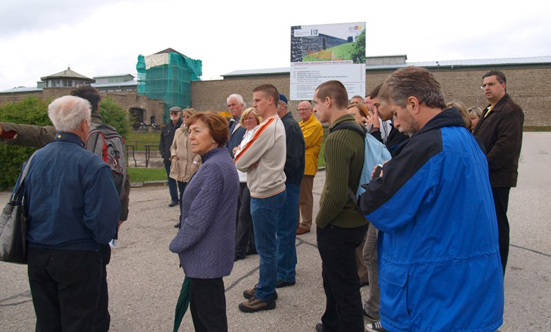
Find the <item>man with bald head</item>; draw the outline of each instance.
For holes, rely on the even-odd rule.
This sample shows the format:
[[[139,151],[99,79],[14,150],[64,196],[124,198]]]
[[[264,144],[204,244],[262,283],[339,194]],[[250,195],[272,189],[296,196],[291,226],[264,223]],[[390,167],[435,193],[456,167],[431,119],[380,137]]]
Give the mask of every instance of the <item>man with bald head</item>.
[[[298,104],[298,109],[301,120],[299,124],[304,137],[305,147],[305,166],[304,175],[300,186],[299,203],[299,225],[297,229],[297,235],[304,234],[310,232],[312,222],[313,206],[313,181],[317,172],[318,162],[318,157],[321,147],[323,133],[323,129],[321,124],[314,115],[312,106],[309,101],[303,101]],[[300,221],[300,216],[302,216],[302,221]]]

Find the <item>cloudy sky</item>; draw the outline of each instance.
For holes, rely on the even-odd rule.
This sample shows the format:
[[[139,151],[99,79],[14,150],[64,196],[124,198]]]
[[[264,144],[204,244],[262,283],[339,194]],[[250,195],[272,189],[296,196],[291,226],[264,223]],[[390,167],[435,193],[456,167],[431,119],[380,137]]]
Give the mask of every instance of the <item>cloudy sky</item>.
[[[347,0],[343,1],[295,1],[282,0],[274,2],[245,1],[107,0],[76,1],[71,0],[2,0],[0,15],[0,92],[18,86],[35,86],[40,77],[56,73],[69,67],[88,77],[130,73],[136,76],[135,66],[139,54],[148,55],[170,47],[192,58],[203,60],[203,80],[219,79],[221,75],[237,70],[282,67],[290,66],[290,26],[303,25],[354,22],[366,22],[366,56],[406,54],[409,62],[542,56],[551,56],[551,2],[539,0],[507,1],[503,0],[423,1],[400,0],[388,1]]]

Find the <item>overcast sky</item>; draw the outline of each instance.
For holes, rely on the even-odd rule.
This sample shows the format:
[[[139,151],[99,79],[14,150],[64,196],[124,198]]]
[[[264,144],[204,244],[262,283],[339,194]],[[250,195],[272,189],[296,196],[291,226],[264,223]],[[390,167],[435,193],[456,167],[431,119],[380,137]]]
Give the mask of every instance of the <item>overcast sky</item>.
[[[540,0],[506,1],[489,0],[437,1],[366,1],[291,1],[283,0],[271,2],[239,1],[134,0],[130,1],[108,0],[77,1],[71,0],[2,0],[0,15],[0,92],[18,86],[34,87],[40,78],[66,69],[68,65],[75,71],[88,77],[131,73],[136,76],[136,65],[138,54],[149,55],[170,47],[192,58],[203,60],[203,80],[219,79],[221,75],[237,70],[282,67],[288,67],[290,59],[290,26],[305,25],[356,22],[366,22],[366,56],[407,54],[408,62],[545,56],[551,55],[551,2]]]

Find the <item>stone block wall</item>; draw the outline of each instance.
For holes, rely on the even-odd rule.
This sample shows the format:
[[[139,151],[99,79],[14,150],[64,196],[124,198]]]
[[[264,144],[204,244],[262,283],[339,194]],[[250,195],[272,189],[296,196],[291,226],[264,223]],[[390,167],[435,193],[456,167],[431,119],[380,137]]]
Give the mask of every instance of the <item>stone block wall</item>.
[[[551,112],[548,108],[551,103],[551,66],[543,67],[525,68],[521,67],[499,68],[507,77],[507,91],[514,101],[521,106],[525,114],[525,126],[551,126]],[[276,75],[254,76],[235,78],[228,78],[224,80],[192,82],[192,106],[198,110],[206,110],[211,109],[219,111],[227,111],[226,98],[233,93],[237,93],[242,95],[248,107],[252,106],[252,89],[261,84],[269,83],[275,85],[281,93],[289,97],[289,74]],[[430,70],[441,84],[447,102],[456,101],[462,102],[467,108],[473,106],[486,106],[487,102],[480,88],[482,81],[482,75],[495,68],[457,69]],[[383,82],[392,70],[384,71],[368,71],[366,75],[366,95],[374,88]],[[298,119],[297,109],[299,101],[289,101],[289,109],[293,111],[294,118]]]

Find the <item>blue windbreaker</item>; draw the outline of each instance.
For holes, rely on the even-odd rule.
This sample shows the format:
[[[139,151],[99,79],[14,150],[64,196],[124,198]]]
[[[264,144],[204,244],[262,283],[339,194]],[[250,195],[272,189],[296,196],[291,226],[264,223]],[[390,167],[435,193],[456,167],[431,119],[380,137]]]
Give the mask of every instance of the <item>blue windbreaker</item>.
[[[84,144],[77,135],[70,133],[57,133],[55,140],[36,152],[32,160],[24,183],[25,203],[28,209],[28,218],[29,222],[27,239],[30,247],[70,250],[99,250],[98,243],[106,244],[114,237],[120,213],[120,199],[114,184],[110,167],[99,157],[84,148]]]
[[[379,283],[381,292],[380,307],[381,324],[387,329],[394,332],[419,331],[449,331],[476,332],[495,331],[502,323],[504,300],[503,276],[498,247],[498,236],[496,216],[489,179],[486,157],[470,132],[464,126],[464,122],[456,109],[448,109],[436,116],[394,152],[393,159],[383,166],[383,178],[373,179],[360,200],[360,207],[370,222],[380,231],[379,246]]]

